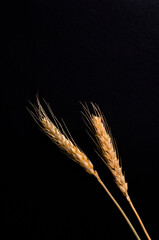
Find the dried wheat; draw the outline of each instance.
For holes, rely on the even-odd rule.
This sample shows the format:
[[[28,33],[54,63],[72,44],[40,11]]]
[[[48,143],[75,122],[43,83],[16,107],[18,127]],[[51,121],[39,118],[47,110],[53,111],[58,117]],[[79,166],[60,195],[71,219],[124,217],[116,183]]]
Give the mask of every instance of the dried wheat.
[[[119,158],[117,153],[117,149],[113,140],[110,129],[109,129],[108,125],[104,119],[104,117],[101,112],[98,106],[96,106],[92,104],[95,114],[91,114],[87,106],[83,106],[86,114],[85,116],[93,128],[98,144],[98,146],[100,149],[102,156],[102,158],[107,165],[111,172],[114,178],[117,185],[121,191],[128,201],[138,220],[145,233],[145,234],[149,240],[151,240],[151,239],[147,231],[132,202],[128,194],[128,185],[126,181],[125,182],[125,177],[123,173],[122,174],[122,169],[119,163]]]
[[[72,159],[79,164],[90,174],[94,175],[95,173],[93,166],[93,165],[86,155],[80,149],[73,140],[71,141],[68,137],[64,131],[62,127],[61,126],[62,133],[60,130],[56,125],[60,124],[61,123],[57,123],[57,120],[54,115],[55,124],[52,122],[47,115],[44,110],[40,103],[39,99],[37,98],[38,107],[33,106],[35,107],[34,108],[36,115],[34,115],[39,121],[44,132],[50,137],[52,141],[56,144]]]
[[[96,136],[99,142],[101,149],[103,158],[105,159],[109,168],[115,179],[115,181],[117,185],[120,189],[124,196],[128,197],[128,185],[125,180],[125,176],[123,175],[121,166],[119,164],[119,160],[117,156],[116,149],[114,149],[114,145],[110,136],[106,130],[101,116],[96,116],[92,115],[92,123],[95,129]]]
[[[60,124],[56,118],[52,113],[54,119],[55,125],[48,117],[40,103],[39,99],[37,97],[37,106],[33,106],[34,108],[35,113],[34,113],[30,111],[30,112],[34,118],[41,127],[46,134],[50,137],[52,141],[58,145],[66,154],[76,162],[82,166],[89,174],[94,175],[94,176],[104,189],[120,211],[132,230],[134,234],[138,240],[141,240],[133,226],[128,218],[120,206],[114,198],[100,178],[97,172],[94,168],[92,163],[88,158],[83,151],[79,149],[79,148],[71,137],[71,141],[64,131],[62,127],[61,127],[62,131],[62,133],[60,130],[58,126],[61,126]]]

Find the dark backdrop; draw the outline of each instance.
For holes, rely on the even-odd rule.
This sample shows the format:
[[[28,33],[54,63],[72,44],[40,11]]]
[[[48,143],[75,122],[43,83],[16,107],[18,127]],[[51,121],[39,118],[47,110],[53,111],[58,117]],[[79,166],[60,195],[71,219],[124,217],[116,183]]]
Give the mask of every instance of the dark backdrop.
[[[3,115],[2,116],[3,124],[1,128],[5,130],[5,154],[2,158],[4,165],[1,169],[3,190],[2,194],[4,214],[4,239],[85,239],[135,239],[125,220],[96,180],[66,156],[40,131],[26,109],[31,104],[27,101],[36,102],[35,96],[38,91],[40,99],[44,98],[49,103],[58,119],[62,117],[75,140],[92,161],[107,186],[127,213],[142,239],[146,239],[137,221],[123,196],[116,186],[109,171],[94,151],[95,146],[85,131],[86,127],[81,117],[82,108],[79,102],[94,102],[98,104],[106,117],[117,143],[122,163],[123,171],[129,184],[129,193],[150,235],[155,239],[157,231],[155,224],[158,214],[158,181],[159,161],[158,157],[159,115],[159,6],[158,0],[78,0],[74,1],[54,0],[37,0],[32,1],[15,1],[7,2],[3,8],[4,17],[3,21],[5,41],[5,54],[4,58],[5,68],[2,90]]]

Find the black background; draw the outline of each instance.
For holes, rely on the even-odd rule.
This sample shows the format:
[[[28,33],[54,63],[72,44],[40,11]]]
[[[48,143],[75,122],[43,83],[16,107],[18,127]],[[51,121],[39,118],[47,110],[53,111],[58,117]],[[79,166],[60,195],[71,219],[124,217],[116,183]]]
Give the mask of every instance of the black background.
[[[158,0],[79,0],[73,1],[55,0],[36,0],[32,1],[17,1],[7,2],[3,9],[4,19],[5,55],[3,61],[5,65],[2,92],[3,114],[2,118],[3,122],[1,127],[5,132],[4,142],[6,147],[1,161],[5,163],[1,169],[3,190],[2,195],[4,210],[4,239],[86,239],[135,239],[134,235],[118,210],[96,180],[66,156],[40,131],[25,107],[31,108],[28,101],[35,103],[38,90],[40,99],[44,98],[49,103],[58,119],[62,117],[76,142],[89,157],[105,183],[119,202],[131,220],[142,239],[146,238],[128,204],[116,186],[109,171],[94,151],[95,147],[85,130],[86,127],[81,117],[82,108],[79,102],[94,102],[98,104],[106,117],[117,143],[122,163],[123,170],[129,185],[129,194],[153,240],[156,236],[158,230],[155,225],[158,214],[158,177],[159,165],[158,161],[159,111],[159,5]]]

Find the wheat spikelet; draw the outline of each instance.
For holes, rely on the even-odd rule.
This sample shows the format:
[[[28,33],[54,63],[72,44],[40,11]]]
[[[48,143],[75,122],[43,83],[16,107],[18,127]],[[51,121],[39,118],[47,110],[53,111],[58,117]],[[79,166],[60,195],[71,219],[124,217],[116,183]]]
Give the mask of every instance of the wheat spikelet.
[[[106,161],[109,168],[111,172],[115,179],[115,181],[117,185],[120,189],[124,196],[128,197],[128,185],[125,180],[125,177],[122,172],[122,169],[119,164],[119,160],[115,149],[110,136],[106,130],[101,116],[96,116],[92,115],[92,123],[95,129],[96,135],[97,138],[100,145],[101,151],[102,151],[102,155]]]
[[[126,196],[128,199],[128,185],[125,180],[125,177],[122,172],[122,169],[119,163],[119,160],[115,144],[111,136],[111,134],[103,115],[102,114],[99,108],[92,104],[95,114],[95,115],[90,113],[88,107],[83,106],[86,114],[87,119],[93,128],[98,144],[98,148],[100,149],[102,156],[102,158],[107,165],[111,172],[114,178],[117,185],[125,197]]]
[[[95,174],[94,168],[92,163],[88,158],[77,146],[73,139],[71,140],[73,141],[70,140],[64,131],[62,127],[61,126],[62,132],[60,130],[56,125],[60,125],[60,124],[54,116],[55,124],[51,121],[45,112],[43,108],[40,103],[39,99],[37,98],[38,107],[34,106],[34,108],[36,115],[33,112],[32,115],[33,115],[35,119],[39,121],[40,125],[45,133],[50,137],[52,141],[56,144],[72,159],[79,164],[90,174],[96,175]]]
[[[96,106],[92,103],[93,108],[95,113],[95,115],[90,113],[90,112],[87,105],[85,107],[83,104],[84,111],[85,109],[85,113],[84,115],[90,124],[93,128],[98,144],[99,149],[100,148],[102,155],[102,160],[106,163],[112,174],[115,179],[115,181],[117,185],[123,194],[126,198],[135,214],[145,234],[149,240],[151,240],[151,239],[142,221],[133,204],[128,194],[128,185],[125,180],[125,177],[122,172],[122,169],[119,163],[119,157],[118,159],[117,149],[114,142],[109,128],[107,123],[104,119],[104,117],[101,112],[98,106]]]

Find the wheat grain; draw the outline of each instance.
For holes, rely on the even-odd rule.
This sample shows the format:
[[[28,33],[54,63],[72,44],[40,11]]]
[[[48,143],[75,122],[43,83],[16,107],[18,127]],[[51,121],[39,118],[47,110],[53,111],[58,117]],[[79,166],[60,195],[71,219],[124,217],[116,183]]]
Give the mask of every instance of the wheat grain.
[[[84,152],[80,150],[80,149],[73,140],[71,141],[66,134],[62,128],[62,132],[61,133],[60,129],[54,124],[58,125],[59,123],[57,124],[57,120],[54,115],[55,124],[50,120],[40,103],[39,99],[37,98],[38,107],[33,106],[36,114],[37,115],[34,115],[38,121],[39,120],[41,126],[44,132],[50,137],[52,141],[56,144],[72,159],[79,164],[90,174],[95,175],[95,173],[94,168],[92,163],[84,153]]]
[[[119,160],[117,156],[116,150],[114,149],[114,145],[110,136],[106,130],[101,116],[96,116],[92,115],[92,123],[95,129],[97,139],[98,139],[102,153],[103,158],[105,159],[110,170],[115,179],[115,181],[117,185],[123,194],[124,196],[128,197],[128,185],[125,180],[125,176],[123,175],[121,166],[119,164]]]
[[[111,135],[111,132],[106,121],[105,122],[104,117],[101,112],[98,106],[96,106],[92,104],[94,111],[96,115],[90,113],[90,112],[87,106],[83,106],[86,114],[85,116],[93,128],[98,144],[98,146],[101,150],[102,158],[107,165],[111,172],[114,178],[117,185],[123,194],[126,198],[135,214],[145,234],[149,240],[151,240],[151,239],[142,221],[133,204],[129,196],[128,191],[128,184],[125,180],[125,177],[123,173],[122,174],[122,169],[119,163],[119,159],[116,146]]]
[[[33,106],[34,108],[35,113],[34,113],[29,110],[31,114],[43,130],[45,134],[49,136],[53,142],[59,146],[68,156],[76,162],[82,167],[90,174],[94,176],[104,189],[112,200],[123,216],[129,225],[137,239],[141,240],[133,226],[128,218],[120,206],[112,195],[107,188],[100,178],[97,172],[94,168],[92,163],[88,158],[83,151],[79,148],[71,137],[71,141],[64,131],[62,127],[61,127],[62,131],[62,133],[60,130],[58,126],[61,126],[60,124],[52,112],[51,112],[53,116],[55,124],[48,117],[40,103],[39,99],[37,97],[37,106]],[[50,107],[48,106],[50,110],[51,111]]]
[[[128,193],[128,185],[126,181],[125,182],[125,177],[122,172],[122,169],[119,163],[118,152],[117,154],[117,149],[114,142],[112,136],[111,138],[111,133],[107,123],[98,106],[96,106],[92,104],[95,114],[91,114],[88,108],[89,107],[83,105],[83,107],[85,111],[85,116],[87,119],[91,127],[93,127],[93,131],[96,137],[97,143],[97,145],[102,155],[102,158],[110,170],[114,178],[117,185],[123,194],[127,198],[129,198]]]

